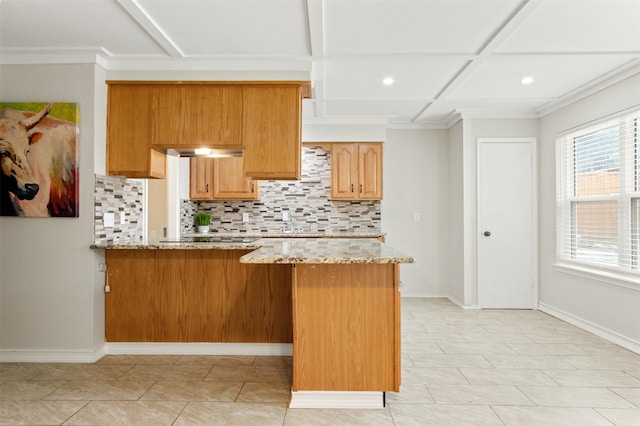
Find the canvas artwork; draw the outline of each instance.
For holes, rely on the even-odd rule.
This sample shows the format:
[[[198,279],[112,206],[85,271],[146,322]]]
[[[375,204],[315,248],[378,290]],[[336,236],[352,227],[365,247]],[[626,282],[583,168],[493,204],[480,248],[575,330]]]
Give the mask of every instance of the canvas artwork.
[[[37,217],[78,217],[79,197],[78,137],[79,123],[79,107],[77,103],[0,102],[0,165],[1,169],[0,192],[0,216]]]

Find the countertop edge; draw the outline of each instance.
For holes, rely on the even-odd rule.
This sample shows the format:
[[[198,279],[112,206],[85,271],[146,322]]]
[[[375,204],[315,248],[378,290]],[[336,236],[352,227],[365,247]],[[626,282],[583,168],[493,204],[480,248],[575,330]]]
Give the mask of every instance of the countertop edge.
[[[289,252],[282,252],[281,245],[286,244],[305,244],[305,238],[296,237],[291,239],[285,238],[272,238],[260,239],[250,243],[173,243],[163,244],[159,243],[143,244],[132,243],[128,244],[91,245],[94,249],[117,250],[134,250],[138,249],[155,250],[249,250],[250,252],[240,257],[240,263],[249,264],[377,264],[414,263],[413,258],[373,238],[366,238],[367,242],[361,242],[368,249],[364,252],[357,247],[353,248],[355,254],[349,254],[348,250],[352,249],[354,243],[352,238],[332,238],[331,247],[320,247],[312,248],[310,252],[294,248]],[[319,238],[307,238],[309,240],[317,243]],[[347,252],[341,244],[348,246]]]

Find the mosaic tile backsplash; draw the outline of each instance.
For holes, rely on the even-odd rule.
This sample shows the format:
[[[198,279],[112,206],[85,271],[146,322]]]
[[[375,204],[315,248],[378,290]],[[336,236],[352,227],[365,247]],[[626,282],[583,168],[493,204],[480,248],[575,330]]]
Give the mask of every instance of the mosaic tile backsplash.
[[[300,181],[260,181],[260,201],[201,201],[181,200],[181,234],[196,232],[195,215],[198,211],[209,211],[212,215],[211,232],[262,232],[282,232],[288,225],[293,232],[337,233],[342,232],[379,232],[381,227],[380,201],[330,201],[331,180],[330,153],[318,147],[303,147],[303,157],[302,176]],[[283,222],[283,211],[290,212],[291,224]],[[249,213],[249,222],[243,222],[242,218],[243,213]]]
[[[95,175],[94,192],[94,244],[102,244],[138,241],[143,239],[143,189],[139,182],[134,180],[128,180],[122,177]],[[104,223],[104,213],[114,213],[114,226],[105,228]],[[124,224],[120,223],[120,212],[124,213]]]

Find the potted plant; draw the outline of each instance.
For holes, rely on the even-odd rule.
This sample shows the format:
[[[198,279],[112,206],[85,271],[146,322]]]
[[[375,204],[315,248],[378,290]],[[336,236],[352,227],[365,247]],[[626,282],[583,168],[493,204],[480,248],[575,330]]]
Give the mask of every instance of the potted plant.
[[[199,212],[196,214],[197,232],[200,233],[205,233],[209,232],[209,226],[211,221],[211,217],[210,213],[206,212]]]

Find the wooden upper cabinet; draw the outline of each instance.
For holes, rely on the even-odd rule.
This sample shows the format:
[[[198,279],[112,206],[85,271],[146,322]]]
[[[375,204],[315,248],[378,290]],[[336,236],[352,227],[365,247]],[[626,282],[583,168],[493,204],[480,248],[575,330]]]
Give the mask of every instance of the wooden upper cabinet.
[[[190,199],[195,200],[212,200],[212,175],[213,159],[207,158],[190,158]]]
[[[134,178],[164,178],[166,174],[166,161],[165,154],[151,149],[151,127],[152,123],[151,102],[151,87],[133,84],[129,85],[109,84],[108,91],[107,122],[107,175],[124,176]]]
[[[337,200],[344,199],[346,200],[357,199],[358,173],[358,156],[357,145],[353,144],[343,144],[341,143],[332,145],[331,154],[331,189],[332,199]]]
[[[382,145],[378,143],[333,143],[331,147],[331,199],[336,200],[382,200]]]
[[[164,153],[171,149],[189,149],[203,147],[229,149],[244,149],[244,163],[245,175],[257,179],[301,179],[301,130],[302,98],[311,97],[309,81],[233,81],[217,82],[195,81],[109,81],[108,122],[107,138],[108,142],[107,165],[108,174],[132,177],[164,177],[166,167]]]
[[[359,190],[358,195],[359,199],[376,200],[382,199],[382,145],[379,143],[358,143],[358,150]]]
[[[259,200],[259,182],[245,176],[244,165],[243,158],[234,157],[222,158],[213,159],[213,199],[220,200]]]
[[[257,179],[274,180],[296,180],[301,178],[301,112],[303,89],[300,85],[282,86],[268,85],[270,86],[244,86],[243,91],[243,143],[245,150],[244,154],[246,175]]]
[[[210,85],[153,85],[152,95],[153,129],[152,134],[153,148],[196,148],[201,147],[242,148],[242,87]]]
[[[195,200],[259,200],[259,183],[244,175],[243,158],[235,157],[230,158],[190,158],[190,199]]]

